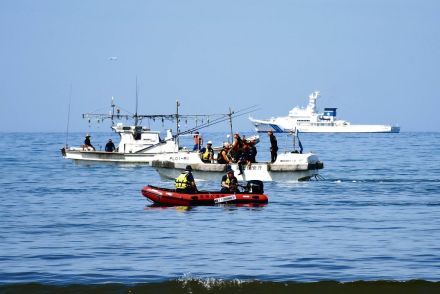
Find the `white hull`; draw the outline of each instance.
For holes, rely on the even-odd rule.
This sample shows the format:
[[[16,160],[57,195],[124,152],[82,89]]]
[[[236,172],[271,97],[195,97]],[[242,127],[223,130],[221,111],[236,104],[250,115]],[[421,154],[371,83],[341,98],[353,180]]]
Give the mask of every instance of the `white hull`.
[[[254,163],[249,166],[244,167],[243,174],[240,175],[238,164],[230,164],[231,168],[235,171],[235,175],[239,181],[259,180],[264,181],[295,181],[308,180],[318,174],[319,169],[323,169],[323,164],[318,160],[317,156],[311,153],[304,154],[292,153],[287,153],[283,154],[279,154],[276,163],[263,162],[259,163]],[[193,175],[196,180],[209,181],[220,181],[222,176],[226,173],[227,164],[203,163],[195,153],[191,153],[179,152],[179,153],[157,156],[155,160],[152,162],[152,166],[157,170],[161,177],[168,179],[174,179],[184,170],[187,165],[191,165],[193,171]]]
[[[146,153],[123,153],[115,152],[93,151],[65,150],[64,159],[70,159],[76,162],[89,162],[118,163],[139,164],[143,164],[150,165],[153,159],[156,154]]]
[[[255,130],[258,132],[266,132],[270,130],[277,133],[289,133],[297,131],[303,133],[400,133],[400,127],[387,125],[342,125],[338,126],[336,125],[328,126],[324,125],[318,126],[304,126],[296,124],[290,125],[281,124],[277,124],[273,122],[267,121],[263,121],[259,120],[258,122],[254,122]]]

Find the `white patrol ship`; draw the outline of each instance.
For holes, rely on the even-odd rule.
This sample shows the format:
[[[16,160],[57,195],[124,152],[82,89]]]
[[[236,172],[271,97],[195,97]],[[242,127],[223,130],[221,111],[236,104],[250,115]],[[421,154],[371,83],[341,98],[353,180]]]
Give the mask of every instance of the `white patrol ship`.
[[[257,132],[266,132],[270,130],[277,133],[288,132],[294,132],[313,133],[317,132],[324,133],[400,133],[400,127],[388,125],[354,125],[347,121],[336,119],[336,112],[337,108],[325,108],[323,113],[318,113],[316,106],[316,101],[320,94],[319,90],[309,94],[309,102],[306,108],[296,107],[289,111],[288,116],[282,117],[274,117],[264,120],[249,118],[254,125]]]

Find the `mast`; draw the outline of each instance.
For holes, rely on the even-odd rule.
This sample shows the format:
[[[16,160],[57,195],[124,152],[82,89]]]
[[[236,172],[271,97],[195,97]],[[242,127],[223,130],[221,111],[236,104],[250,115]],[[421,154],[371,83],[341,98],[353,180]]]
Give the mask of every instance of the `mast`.
[[[135,126],[139,125],[138,124],[138,90],[137,75],[136,77],[136,106],[135,113],[134,118],[135,116]]]
[[[230,134],[231,142],[233,142],[233,129],[232,120],[232,116],[234,113],[229,106],[229,113],[228,113],[230,128]]]
[[[176,140],[178,147],[179,145],[179,135],[180,131],[179,126],[179,108],[180,104],[177,98],[176,103]]]

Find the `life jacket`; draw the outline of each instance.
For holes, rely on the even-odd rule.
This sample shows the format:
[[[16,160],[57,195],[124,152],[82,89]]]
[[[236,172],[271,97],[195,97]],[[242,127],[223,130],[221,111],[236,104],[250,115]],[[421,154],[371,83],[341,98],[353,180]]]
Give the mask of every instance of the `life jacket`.
[[[207,147],[205,151],[202,155],[201,159],[204,160],[212,160],[213,156],[213,150],[208,148]]]
[[[185,173],[182,173],[177,177],[175,181],[175,185],[176,189],[186,189],[188,186],[188,178],[187,180],[188,173],[184,172]]]
[[[222,154],[225,150],[226,153],[226,149],[223,148],[218,154],[217,159],[217,163],[221,164],[225,164],[228,162],[226,161],[225,161],[222,155]]]
[[[231,192],[236,190],[237,188],[237,182],[235,177],[234,176],[231,180],[227,175],[225,182],[225,184],[226,184],[230,187],[229,189]]]
[[[202,137],[198,134],[194,135],[194,144],[196,144],[201,145],[202,141]]]

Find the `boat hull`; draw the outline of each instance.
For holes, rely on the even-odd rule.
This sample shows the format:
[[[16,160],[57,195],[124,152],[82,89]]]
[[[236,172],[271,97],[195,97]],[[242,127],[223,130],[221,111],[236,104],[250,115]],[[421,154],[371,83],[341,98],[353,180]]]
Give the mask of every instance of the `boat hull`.
[[[142,188],[142,195],[158,205],[171,206],[196,206],[205,205],[228,204],[264,204],[268,203],[268,197],[263,194],[241,193],[228,193],[204,191],[193,193],[181,193],[174,190],[156,187],[149,185]]]
[[[122,153],[116,152],[94,151],[70,150],[63,149],[61,151],[64,158],[66,159],[70,159],[77,163],[85,162],[86,163],[96,162],[105,163],[117,163],[140,164],[151,165],[153,159],[156,154],[142,153]]]
[[[243,173],[240,174],[239,166],[235,163],[229,165],[213,163],[203,163],[196,154],[186,153],[181,153],[173,155],[162,156],[152,162],[152,166],[156,169],[161,177],[167,179],[174,179],[184,170],[187,165],[191,165],[193,171],[193,175],[196,180],[209,181],[220,181],[229,166],[239,181],[259,180],[268,182],[269,181],[303,181],[311,179],[319,174],[319,170],[323,168],[323,163],[319,161],[317,156],[311,153],[303,154],[282,153],[278,155],[277,161],[273,163],[264,162],[254,163],[248,166],[243,166]]]
[[[281,124],[277,124],[269,122],[265,123],[261,122],[255,123],[254,121],[255,130],[261,133],[269,131],[272,131],[276,133],[291,133],[297,131],[301,133],[400,133],[400,127],[396,126],[384,125],[352,125],[330,126],[310,126],[292,125],[286,126]]]

